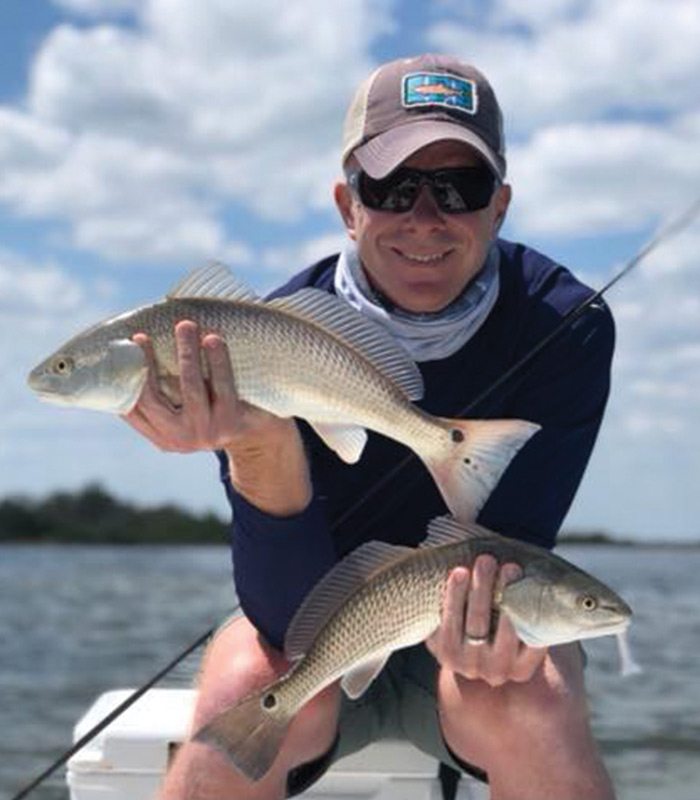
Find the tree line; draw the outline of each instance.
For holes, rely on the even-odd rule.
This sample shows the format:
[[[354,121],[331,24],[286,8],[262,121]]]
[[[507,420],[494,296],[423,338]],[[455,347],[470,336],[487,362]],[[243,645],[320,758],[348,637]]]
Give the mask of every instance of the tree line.
[[[119,544],[223,543],[227,541],[227,525],[213,513],[194,514],[173,505],[163,505],[152,508],[140,508],[115,498],[98,484],[92,484],[77,492],[56,492],[42,499],[14,496],[0,501],[0,542],[41,542]]]
[[[42,499],[19,496],[8,497],[0,501],[0,542],[45,542],[94,544],[192,544],[224,543],[228,541],[228,523],[212,513],[196,514],[171,504],[148,508],[138,507],[114,497],[98,484],[90,484],[81,490],[73,492],[56,492]],[[629,541],[613,538],[601,531],[561,532],[558,543],[605,544],[633,544]]]

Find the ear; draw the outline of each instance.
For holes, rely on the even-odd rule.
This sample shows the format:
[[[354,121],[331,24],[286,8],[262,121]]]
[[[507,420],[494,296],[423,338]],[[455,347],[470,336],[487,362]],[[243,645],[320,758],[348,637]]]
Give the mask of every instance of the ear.
[[[356,209],[353,195],[347,183],[343,182],[337,182],[334,188],[334,199],[349,236],[352,240],[356,240],[356,221],[355,217]]]
[[[512,196],[512,190],[510,184],[503,184],[497,188],[493,201],[494,205],[493,236],[497,236],[500,229],[504,221]]]

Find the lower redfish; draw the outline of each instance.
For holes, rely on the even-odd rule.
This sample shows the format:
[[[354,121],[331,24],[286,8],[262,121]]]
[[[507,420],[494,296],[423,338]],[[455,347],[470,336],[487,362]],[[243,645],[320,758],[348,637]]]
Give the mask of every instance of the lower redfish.
[[[522,576],[496,593],[493,603],[494,612],[507,614],[521,640],[532,646],[547,646],[611,634],[621,635],[630,622],[631,610],[619,596],[601,582],[548,550],[495,534],[475,524],[461,525],[449,517],[440,517],[430,523],[426,540],[419,548],[391,545],[377,541],[367,542],[336,565],[310,592],[291,622],[285,641],[285,655],[293,664],[290,672],[278,681],[219,714],[196,734],[196,740],[213,745],[229,757],[233,765],[250,780],[259,780],[270,770],[289,724],[298,710],[322,689],[340,678],[343,690],[351,699],[361,696],[395,650],[422,642],[439,627],[443,595],[449,574],[456,566],[470,566],[479,554],[492,554],[500,564],[512,562],[521,566]]]

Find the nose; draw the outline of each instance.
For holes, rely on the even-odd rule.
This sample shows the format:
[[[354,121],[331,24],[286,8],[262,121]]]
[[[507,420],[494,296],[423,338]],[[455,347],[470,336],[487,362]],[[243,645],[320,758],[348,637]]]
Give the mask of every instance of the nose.
[[[418,225],[423,225],[432,226],[444,224],[444,216],[440,210],[436,202],[430,187],[426,185],[420,187],[418,195],[413,206],[407,214],[409,220]]]

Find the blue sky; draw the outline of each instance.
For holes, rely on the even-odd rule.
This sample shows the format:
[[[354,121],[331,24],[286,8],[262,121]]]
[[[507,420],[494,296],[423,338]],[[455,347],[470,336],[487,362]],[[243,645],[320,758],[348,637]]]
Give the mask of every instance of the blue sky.
[[[331,186],[338,173],[340,125],[354,86],[380,61],[421,51],[452,52],[478,65],[491,79],[504,107],[514,199],[503,234],[542,249],[597,287],[659,228],[700,194],[700,52],[700,8],[695,0],[543,0],[533,5],[514,0],[392,2],[388,0],[223,2],[212,0],[28,0],[0,4],[0,367],[0,497],[17,492],[37,495],[98,480],[120,496],[142,503],[169,501],[226,512],[210,455],[162,455],[113,417],[41,405],[23,385],[27,371],[71,333],[103,316],[158,298],[189,269],[212,257],[226,261],[260,291],[341,245],[344,238],[331,201]],[[699,538],[700,396],[700,230],[697,222],[614,289],[609,298],[619,324],[613,395],[597,448],[566,527],[603,529],[620,536],[676,539]]]

